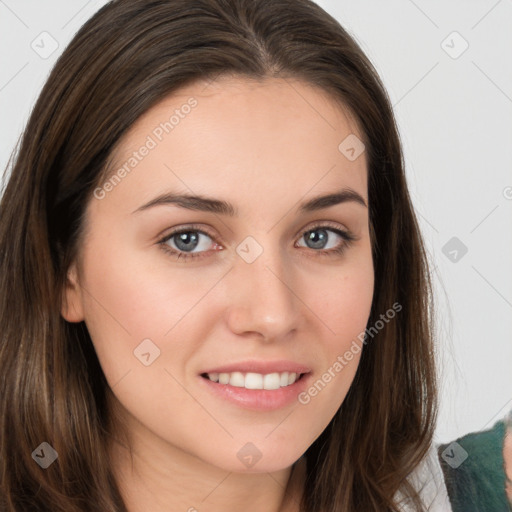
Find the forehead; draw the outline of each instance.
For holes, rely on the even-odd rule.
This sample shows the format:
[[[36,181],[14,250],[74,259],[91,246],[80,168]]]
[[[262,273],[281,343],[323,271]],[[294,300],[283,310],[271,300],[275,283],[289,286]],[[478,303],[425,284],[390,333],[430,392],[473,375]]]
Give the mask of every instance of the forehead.
[[[241,200],[262,194],[270,197],[278,189],[282,201],[307,194],[308,190],[318,193],[349,186],[366,198],[366,157],[364,152],[355,160],[348,159],[342,150],[344,141],[351,137],[361,140],[363,136],[350,112],[324,90],[296,79],[272,78],[258,81],[239,77],[221,77],[211,82],[199,81],[177,90],[148,110],[128,131],[112,154],[111,173],[124,169],[122,181],[110,195],[138,196],[148,200],[153,193],[166,187],[210,195],[215,192],[240,196]]]

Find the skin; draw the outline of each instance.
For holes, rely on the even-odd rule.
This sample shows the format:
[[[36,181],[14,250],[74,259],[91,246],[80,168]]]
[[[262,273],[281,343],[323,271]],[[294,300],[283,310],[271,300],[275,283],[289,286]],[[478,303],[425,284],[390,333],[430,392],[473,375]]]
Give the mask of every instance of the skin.
[[[506,432],[504,443],[503,453],[504,463],[504,467],[507,480],[506,481],[506,492],[508,500],[512,507],[512,428],[510,425]]]
[[[363,138],[354,121],[326,92],[297,80],[268,79],[260,83],[237,77],[222,77],[209,84],[199,81],[174,93],[143,115],[130,129],[113,155],[119,167],[142,145],[155,128],[193,95],[198,105],[102,199],[91,198],[86,214],[86,230],[77,259],[71,267],[61,315],[71,323],[84,320],[119,410],[133,441],[134,463],[132,468],[125,448],[115,442],[111,450],[116,474],[130,512],[179,510],[186,511],[297,511],[304,479],[304,452],[326,427],[346,396],[360,360],[360,351],[306,406],[296,401],[282,409],[266,412],[249,410],[212,395],[202,384],[199,374],[210,367],[251,359],[267,360],[286,359],[309,365],[315,382],[367,327],[374,285],[367,207],[352,200],[309,213],[298,213],[299,202],[346,188],[356,191],[368,205],[366,153],[351,162],[337,148],[350,133]],[[227,200],[239,210],[236,217],[164,205],[132,212],[165,191],[191,193]],[[193,224],[210,231],[193,251],[203,256],[186,261],[166,253],[157,242],[174,229]],[[331,251],[346,242],[335,233],[326,230],[328,255],[322,255],[303,238],[316,221],[329,222],[333,227],[350,231],[356,239],[339,255]],[[147,337],[160,349],[160,356],[146,367],[132,353]],[[249,265],[235,249],[249,235],[263,248],[263,253]],[[248,469],[236,455],[248,441],[257,447],[262,459]],[[178,252],[175,237],[166,244]]]

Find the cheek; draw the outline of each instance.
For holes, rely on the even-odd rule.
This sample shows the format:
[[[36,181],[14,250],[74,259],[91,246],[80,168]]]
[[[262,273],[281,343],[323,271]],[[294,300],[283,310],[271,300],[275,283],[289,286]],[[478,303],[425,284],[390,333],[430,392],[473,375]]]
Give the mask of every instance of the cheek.
[[[326,416],[332,416],[343,401],[356,373],[364,346],[363,341],[371,309],[374,289],[374,278],[372,261],[368,251],[345,266],[341,266],[337,272],[331,272],[316,282],[317,286],[313,287],[314,283],[307,281],[310,291],[306,295],[311,298],[310,306],[326,329],[324,329],[325,335],[318,341],[318,352],[322,354],[322,367],[303,398],[298,400],[305,405],[312,401],[316,402],[316,407],[321,408]]]
[[[94,249],[86,253],[84,260],[83,298],[85,313],[85,321],[104,371],[110,384],[115,383],[128,369],[141,365],[136,359],[138,348],[143,341],[149,339],[154,344],[152,357],[160,351],[160,363],[163,361],[171,345],[174,365],[184,357],[184,350],[191,351],[194,347],[178,336],[181,322],[211,285],[207,279],[191,281],[192,272],[171,272],[160,264],[140,258],[137,252],[116,250],[121,244],[111,243],[103,245],[96,242]],[[152,344],[145,341],[146,345],[151,348]]]
[[[341,266],[337,272],[331,272],[322,279],[322,287],[316,286],[317,292],[308,294],[314,298],[313,307],[328,328],[331,334],[328,344],[331,353],[343,350],[354,339],[365,330],[371,309],[374,289],[374,276],[371,258],[366,253],[363,257],[357,258],[345,266]],[[311,288],[314,283],[310,283]]]
[[[141,251],[126,248],[125,242],[112,238],[92,244],[84,259],[85,278],[83,295],[87,327],[107,381],[112,388],[129,373],[133,396],[150,387],[157,388],[165,384],[176,398],[184,394],[178,382],[188,385],[190,371],[213,324],[219,321],[223,302],[215,292],[214,288],[221,280],[227,268],[216,266],[185,268],[169,263],[169,256],[151,249],[151,257]],[[121,392],[121,387],[117,387],[115,392]],[[141,395],[140,399],[143,404],[145,400]]]

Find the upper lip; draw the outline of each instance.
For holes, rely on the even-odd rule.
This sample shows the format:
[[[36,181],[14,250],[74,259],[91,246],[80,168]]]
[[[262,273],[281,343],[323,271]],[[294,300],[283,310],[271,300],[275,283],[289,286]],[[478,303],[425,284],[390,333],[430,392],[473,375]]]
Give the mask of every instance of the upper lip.
[[[250,372],[263,374],[288,372],[300,374],[312,372],[310,368],[302,364],[287,360],[264,361],[262,360],[248,360],[228,364],[212,368],[200,373],[227,373],[240,372],[245,373]]]

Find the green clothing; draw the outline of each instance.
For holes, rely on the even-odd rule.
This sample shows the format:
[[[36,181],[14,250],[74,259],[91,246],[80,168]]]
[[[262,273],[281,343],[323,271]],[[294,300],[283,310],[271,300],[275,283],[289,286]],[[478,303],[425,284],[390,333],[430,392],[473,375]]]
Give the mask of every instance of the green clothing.
[[[453,512],[510,512],[512,508],[508,502],[505,490],[506,478],[504,467],[503,450],[506,427],[505,420],[500,420],[489,430],[467,434],[452,443],[438,445],[438,457],[444,474],[445,482]]]

